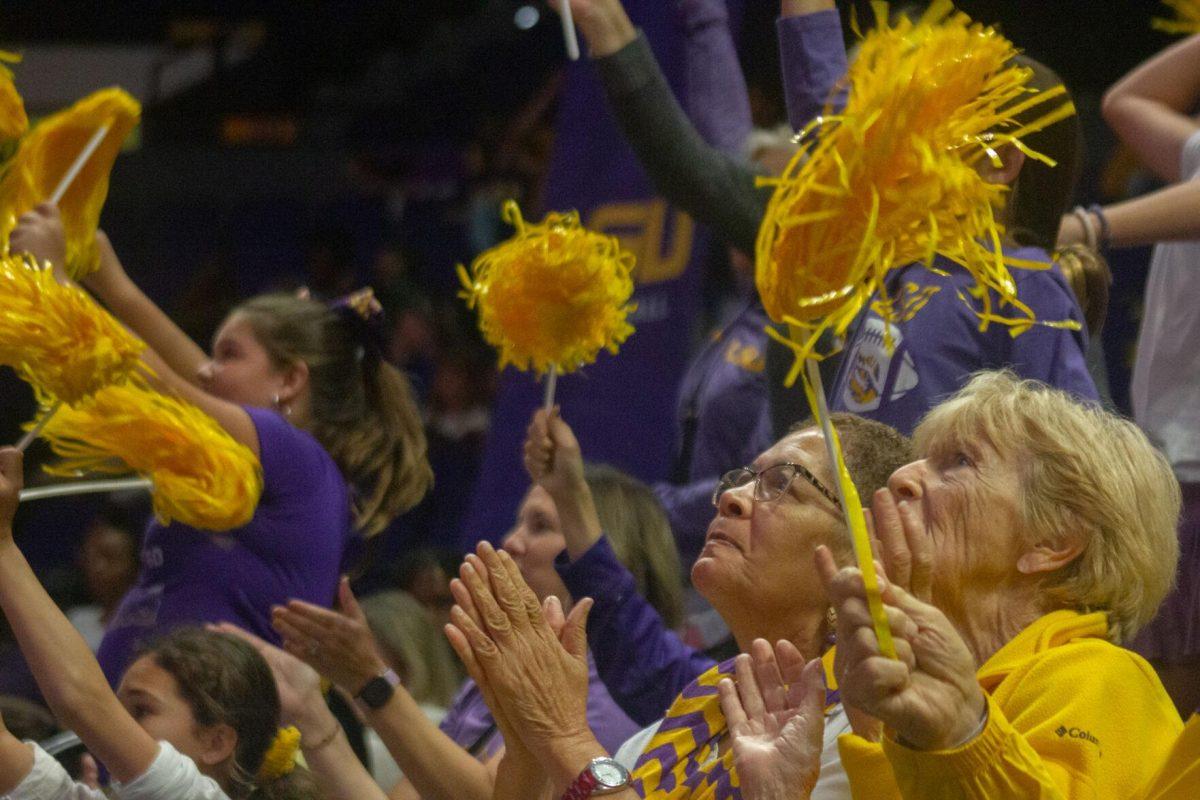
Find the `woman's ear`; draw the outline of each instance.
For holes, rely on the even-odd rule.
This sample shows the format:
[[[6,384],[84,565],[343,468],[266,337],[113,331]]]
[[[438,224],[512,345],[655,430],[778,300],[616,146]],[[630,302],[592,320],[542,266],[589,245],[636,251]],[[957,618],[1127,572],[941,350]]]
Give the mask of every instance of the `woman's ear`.
[[[197,738],[203,748],[198,757],[204,766],[214,767],[233,758],[236,752],[238,737],[233,727],[227,724],[221,723],[202,727],[198,731]]]
[[[996,165],[987,156],[982,160],[979,172],[986,182],[997,184],[1012,185],[1016,180],[1025,162],[1026,157],[1024,153],[1010,142],[995,150],[1001,164]]]
[[[1085,548],[1085,538],[1081,535],[1066,532],[1054,540],[1036,542],[1019,557],[1017,564],[1018,572],[1027,575],[1033,575],[1053,572],[1066,566],[1080,556]]]
[[[283,372],[283,382],[280,388],[279,397],[281,403],[286,404],[293,402],[302,395],[309,385],[310,374],[308,365],[304,361],[296,360]]]

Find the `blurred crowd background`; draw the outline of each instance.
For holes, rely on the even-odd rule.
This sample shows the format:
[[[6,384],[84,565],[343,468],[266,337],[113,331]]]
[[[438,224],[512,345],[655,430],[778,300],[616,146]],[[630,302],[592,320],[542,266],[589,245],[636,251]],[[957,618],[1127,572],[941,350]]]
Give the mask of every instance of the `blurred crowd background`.
[[[413,377],[424,411],[437,487],[423,503],[376,540],[356,582],[361,593],[400,586],[437,611],[448,608],[447,574],[470,541],[503,532],[473,529],[467,518],[492,421],[491,406],[499,384],[494,355],[480,340],[472,316],[457,297],[456,266],[509,235],[498,209],[510,197],[538,218],[569,69],[564,57],[557,17],[541,3],[510,0],[394,0],[390,2],[248,2],[92,3],[8,0],[0,8],[0,43],[23,54],[18,81],[32,119],[51,112],[98,87],[119,83],[144,102],[143,121],[115,168],[102,222],[131,275],[196,339],[204,344],[238,299],[267,289],[306,286],[329,297],[371,284],[389,317],[389,358]],[[1146,190],[1149,179],[1115,143],[1097,115],[1103,89],[1169,40],[1148,27],[1158,3],[1132,0],[962,0],[958,5],[976,19],[995,23],[1027,52],[1057,69],[1078,97],[1089,153],[1079,203],[1108,202]],[[149,508],[142,496],[35,503],[22,508],[30,534],[21,547],[65,607],[77,606],[81,628],[113,605],[136,573],[137,541]],[[756,125],[771,128],[785,119],[774,28],[779,4],[765,0],[729,0]],[[1149,250],[1113,251],[1114,287],[1103,343],[1113,403],[1127,411],[1129,370]],[[701,309],[682,334],[697,343],[730,294],[726,247],[711,241],[708,254],[695,260]],[[27,388],[5,369],[0,372],[0,439],[13,442],[35,409]],[[669,453],[675,432],[664,426],[660,440],[640,443]],[[51,457],[38,444],[28,481],[39,483],[36,461]],[[862,2],[842,4],[845,15],[871,13]]]

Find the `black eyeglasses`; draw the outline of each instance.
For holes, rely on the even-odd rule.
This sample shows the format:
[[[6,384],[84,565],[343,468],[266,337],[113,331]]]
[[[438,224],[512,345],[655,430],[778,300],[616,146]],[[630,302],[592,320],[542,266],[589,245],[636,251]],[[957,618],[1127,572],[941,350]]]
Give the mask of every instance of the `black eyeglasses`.
[[[786,492],[796,477],[801,476],[840,510],[841,504],[836,494],[829,489],[804,465],[793,463],[780,463],[757,472],[747,467],[731,470],[722,476],[712,496],[712,502],[714,506],[718,505],[721,495],[725,492],[745,485],[753,481],[755,485],[753,495],[755,500],[768,502],[776,499]]]

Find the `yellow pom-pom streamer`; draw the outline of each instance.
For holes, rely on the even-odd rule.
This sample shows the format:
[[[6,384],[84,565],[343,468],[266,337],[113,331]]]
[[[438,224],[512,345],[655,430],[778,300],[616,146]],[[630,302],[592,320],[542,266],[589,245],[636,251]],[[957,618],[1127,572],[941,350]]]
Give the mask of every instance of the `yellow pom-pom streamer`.
[[[108,189],[109,175],[121,146],[140,118],[140,104],[129,94],[116,87],[95,92],[67,109],[41,121],[21,141],[17,152],[0,182],[0,239],[5,245],[21,214],[51,197],[99,129],[107,129],[102,139],[74,178],[58,203],[67,239],[66,267],[71,276],[77,278],[95,271],[100,263],[94,239]]]
[[[300,747],[301,735],[297,728],[290,726],[278,730],[277,734],[265,756],[258,773],[258,779],[267,781],[279,779],[291,773],[296,765],[296,757]]]
[[[981,331],[993,323],[1008,325],[1014,337],[1034,324],[1077,327],[1072,321],[1041,323],[1019,298],[1009,267],[1044,268],[1048,265],[1005,258],[1002,249],[1003,228],[997,217],[1009,188],[986,181],[977,168],[984,159],[1001,167],[997,149],[1010,144],[1029,157],[1054,167],[1054,161],[1024,146],[1020,138],[1075,114],[1063,87],[1039,92],[1029,87],[1033,70],[1011,63],[1017,49],[996,32],[955,11],[950,0],[935,0],[916,24],[905,18],[892,27],[886,2],[872,2],[878,27],[865,37],[846,78],[849,95],[844,111],[818,118],[801,132],[801,148],[780,178],[761,181],[776,186],[756,242],[756,284],[770,318],[787,325],[788,335],[767,331],[794,351],[796,361],[785,382],[790,387],[808,364],[803,383],[810,404],[824,431],[881,653],[896,656],[881,597],[862,509],[825,404],[814,348],[824,330],[843,335],[866,302],[889,324],[909,319],[926,304],[937,287],[890,297],[885,289],[888,274],[918,261],[934,272],[933,259],[938,253],[968,270],[976,287],[959,297],[979,318]],[[1041,113],[1031,123],[1016,122],[1035,108]]]
[[[252,518],[262,491],[261,465],[251,450],[231,437],[214,419],[186,401],[154,391],[136,374],[123,384],[107,386],[74,406],[64,406],[46,422],[42,435],[63,462],[45,468],[52,474],[71,477],[90,472],[117,474],[131,470],[151,480],[154,513],[163,524],[176,520],[196,528],[219,531],[242,527]]]
[[[28,127],[28,120],[22,99],[15,87],[12,71],[5,65],[21,60],[19,56],[13,53],[0,50],[0,161],[7,159],[7,145],[25,134]]]
[[[1169,19],[1156,17],[1152,19],[1152,27],[1168,33],[1179,34],[1191,34],[1200,33],[1200,2],[1196,0],[1162,0],[1163,4],[1175,10],[1176,14],[1174,19]]]
[[[1053,165],[1049,159],[1026,148],[1019,139],[1075,113],[1063,87],[1037,93],[1028,87],[1033,71],[1009,63],[1017,49],[994,30],[972,22],[945,0],[936,0],[916,24],[906,19],[890,27],[885,3],[873,3],[879,27],[866,36],[846,78],[850,94],[844,112],[818,118],[801,132],[802,147],[780,178],[761,181],[775,186],[756,245],[756,283],[770,318],[790,325],[789,337],[776,336],[795,351],[796,362],[786,381],[792,386],[819,335],[828,327],[843,335],[863,304],[878,296],[877,310],[890,323],[905,317],[883,290],[890,271],[918,261],[929,265],[938,253],[961,265],[1016,315],[999,314],[988,290],[965,300],[980,318],[981,329],[994,322],[1012,326],[1014,335],[1036,323],[1032,311],[1019,301],[1009,267],[1046,268],[1035,262],[1006,261],[1001,249],[1002,226],[995,216],[1009,189],[986,181],[975,168],[985,158],[1000,167],[996,149],[1010,143],[1031,158]],[[1047,111],[1031,123],[1019,125],[1013,120],[1042,104]]]
[[[486,340],[500,351],[500,368],[510,364],[522,370],[534,369],[538,374],[569,372],[594,361],[602,348],[614,354],[634,329],[627,319],[636,306],[629,302],[633,289],[634,255],[622,249],[617,239],[583,229],[576,212],[549,214],[541,224],[526,223],[515,201],[505,202],[502,217],[516,228],[513,238],[477,256],[469,272],[460,265],[458,270],[464,289],[460,294],[472,308],[478,308],[480,328]]]
[[[0,364],[14,368],[20,377],[32,385],[41,397],[75,404],[106,385],[122,382],[139,364],[145,346],[78,287],[59,285],[48,267],[39,267],[21,257],[0,257]]]

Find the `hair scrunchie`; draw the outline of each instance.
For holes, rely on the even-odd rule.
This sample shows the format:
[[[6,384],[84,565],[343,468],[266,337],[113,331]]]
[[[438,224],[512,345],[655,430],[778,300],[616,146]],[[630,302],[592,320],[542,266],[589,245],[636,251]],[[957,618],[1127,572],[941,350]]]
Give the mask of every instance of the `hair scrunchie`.
[[[301,735],[298,729],[292,725],[279,729],[262,762],[258,774],[259,780],[276,780],[289,774],[294,770],[296,763],[296,757],[300,747]]]

